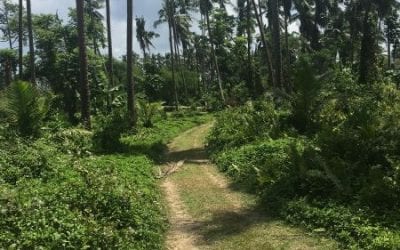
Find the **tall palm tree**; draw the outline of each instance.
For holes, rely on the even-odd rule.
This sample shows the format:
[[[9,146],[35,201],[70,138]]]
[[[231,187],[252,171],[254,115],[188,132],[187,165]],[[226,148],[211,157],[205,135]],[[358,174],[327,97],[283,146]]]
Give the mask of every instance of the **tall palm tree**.
[[[266,38],[263,21],[262,18],[261,14],[259,13],[259,9],[257,8],[256,1],[252,0],[252,4],[253,8],[256,18],[261,38],[261,41],[263,46],[266,53],[267,64],[270,74],[272,81],[272,86],[277,88],[277,84],[273,67],[272,62],[272,58],[269,44]]]
[[[127,0],[127,102],[128,116],[130,124],[133,128],[136,124],[135,102],[134,100],[134,91],[133,68],[133,0]]]
[[[32,21],[31,4],[31,0],[26,0],[27,4],[27,19],[28,29],[29,45],[29,49],[30,73],[31,73],[30,77],[30,81],[34,84],[36,83],[36,79],[35,60],[35,53],[34,49],[33,32]]]
[[[175,4],[173,0],[163,0],[162,8],[159,12],[159,20],[158,20],[154,23],[154,27],[156,27],[162,23],[167,23],[168,27],[169,35],[170,55],[171,65],[172,79],[173,83],[174,95],[175,107],[177,111],[179,108],[179,101],[177,87],[176,79],[175,72],[176,74],[175,55],[175,37],[173,29],[174,24],[175,20]]]
[[[146,51],[150,52],[150,47],[154,47],[152,41],[155,37],[156,39],[160,35],[152,31],[147,31],[145,27],[146,23],[145,19],[142,17],[140,18],[136,18],[136,36],[143,53],[143,57],[145,60],[147,56]]]
[[[99,46],[99,42],[102,47],[106,46],[105,45],[104,28],[103,23],[104,17],[99,10],[103,8],[104,2],[106,0],[85,0],[85,14],[89,15],[90,21],[87,26],[88,28],[88,39],[90,38],[92,42],[93,50],[95,54],[100,54]]]
[[[282,56],[280,30],[280,26],[279,7],[278,0],[269,0],[269,11],[271,23],[272,37],[273,56],[274,62],[274,68],[276,84],[277,84],[279,88],[284,88],[283,77],[282,60]]]
[[[216,55],[214,44],[213,34],[212,34],[210,18],[210,12],[212,11],[213,7],[213,3],[209,0],[199,0],[200,13],[205,17],[206,24],[209,38],[211,51],[214,67],[214,71],[216,72],[217,76],[218,84],[222,101],[225,103],[225,96],[222,84],[221,76],[219,68],[218,59]]]
[[[86,129],[91,129],[90,101],[90,90],[88,78],[88,61],[86,47],[85,21],[84,14],[84,0],[76,0],[77,12],[77,19],[78,39],[79,51],[80,73],[81,95],[81,116],[82,122]]]
[[[19,75],[19,78],[22,79],[23,73],[23,0],[19,0],[18,19],[18,46],[19,50],[18,57]]]
[[[110,12],[111,12],[110,0],[106,0],[106,14],[107,30],[107,34],[108,54],[108,61],[109,87],[112,88],[114,87],[114,76],[113,57],[113,47],[112,40],[111,21],[111,16]],[[113,94],[112,96],[111,94],[111,100],[115,99],[114,98]]]

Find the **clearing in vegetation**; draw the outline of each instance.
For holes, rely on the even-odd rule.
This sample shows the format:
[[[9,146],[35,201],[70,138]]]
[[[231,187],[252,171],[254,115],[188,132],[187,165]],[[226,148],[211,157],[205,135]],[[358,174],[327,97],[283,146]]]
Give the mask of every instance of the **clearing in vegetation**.
[[[208,161],[204,146],[205,138],[213,123],[209,123],[189,130],[178,137],[169,144],[169,152],[167,158],[169,165],[164,168],[174,168],[175,172],[171,173],[162,183],[163,190],[168,207],[170,227],[166,243],[168,249],[284,249],[338,249],[337,243],[322,236],[308,234],[302,229],[292,227],[279,220],[270,217],[257,206],[255,197],[233,189],[227,179],[217,172],[216,168]],[[180,167],[174,166],[170,162],[174,162]]]

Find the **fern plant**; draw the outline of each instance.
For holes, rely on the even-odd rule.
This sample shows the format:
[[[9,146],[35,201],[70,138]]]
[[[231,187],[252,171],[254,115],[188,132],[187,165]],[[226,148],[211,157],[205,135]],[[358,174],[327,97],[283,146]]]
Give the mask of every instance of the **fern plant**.
[[[48,111],[49,104],[47,98],[41,95],[38,89],[28,82],[19,81],[13,83],[5,90],[1,99],[0,108],[1,111],[12,129],[13,127],[18,133],[20,135],[24,137],[35,137],[39,136],[42,122]]]

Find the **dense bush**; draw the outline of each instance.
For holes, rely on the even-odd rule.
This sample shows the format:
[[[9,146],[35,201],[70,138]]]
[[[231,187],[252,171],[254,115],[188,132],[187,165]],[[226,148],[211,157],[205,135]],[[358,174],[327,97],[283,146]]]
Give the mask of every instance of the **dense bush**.
[[[397,249],[400,245],[400,232],[399,215],[392,214],[391,217],[374,215],[373,212],[364,209],[347,207],[332,201],[327,202],[307,201],[304,199],[290,201],[283,214],[289,222],[301,225],[312,230],[317,229],[317,231],[327,232],[346,246],[355,249]]]
[[[265,138],[272,137],[279,133],[278,120],[278,113],[272,101],[270,102],[248,102],[244,107],[230,109],[223,111],[217,116],[216,123],[208,139],[209,148],[211,152],[218,152],[226,148],[230,148],[248,143],[260,138]]]
[[[120,152],[124,147],[120,140],[123,133],[127,132],[129,123],[125,112],[116,110],[111,114],[107,116],[99,116],[94,129],[93,136],[93,142],[94,150],[100,152],[108,152],[106,153]]]
[[[295,223],[305,223],[311,228],[322,228],[338,239],[347,247],[358,247],[376,249],[395,249],[399,239],[399,226],[394,222],[400,215],[397,208],[400,204],[400,123],[400,92],[394,84],[383,82],[366,87],[356,83],[348,71],[338,72],[330,72],[325,78],[324,84],[318,83],[322,77],[312,77],[313,71],[304,64],[295,72],[296,85],[294,94],[287,100],[288,106],[283,98],[278,100],[279,105],[272,105],[267,100],[268,112],[261,114],[265,120],[254,119],[258,113],[246,106],[221,113],[209,138],[210,150],[218,167],[229,175],[237,183],[249,190],[258,193],[265,207],[278,214],[286,211],[285,218]],[[294,202],[300,197],[305,197],[302,203]],[[361,216],[363,223],[353,223]],[[364,211],[361,215],[356,214],[357,209]],[[311,204],[307,202],[311,200],[318,201]],[[319,204],[318,210],[312,204]],[[380,219],[375,219],[378,213]]]
[[[29,143],[23,143],[19,138],[14,138],[13,143],[0,139],[0,184],[2,181],[12,185],[16,185],[18,181],[22,179],[43,178],[47,178],[51,171],[50,165],[48,162],[47,156],[41,147],[31,142]]]
[[[112,249],[161,249],[163,220],[160,207],[158,193],[152,174],[152,165],[145,157],[105,157],[91,158],[73,163],[60,161],[57,166],[51,166],[56,173],[52,179],[45,182],[33,179],[26,179],[19,181],[15,187],[5,184],[0,184],[1,205],[0,222],[0,246],[26,249],[37,248],[65,248],[70,249],[83,248]]]
[[[0,111],[4,116],[6,120],[10,125],[10,128],[14,129],[20,135],[24,137],[35,137],[39,136],[41,125],[48,111],[49,104],[48,102],[50,99],[43,94],[33,85],[27,82],[18,81],[13,83],[1,94]]]

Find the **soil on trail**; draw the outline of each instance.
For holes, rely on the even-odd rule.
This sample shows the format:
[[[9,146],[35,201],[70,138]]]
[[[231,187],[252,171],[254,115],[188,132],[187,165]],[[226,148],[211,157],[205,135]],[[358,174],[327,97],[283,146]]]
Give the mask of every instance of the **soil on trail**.
[[[209,123],[194,128],[182,134],[170,143],[167,158],[168,165],[163,166],[164,172],[170,173],[162,181],[161,187],[163,191],[168,208],[169,222],[170,226],[166,242],[166,248],[177,250],[206,249],[320,249],[338,249],[336,243],[321,236],[308,234],[304,230],[292,227],[279,220],[271,218],[257,207],[255,197],[233,189],[229,181],[222,175],[215,168],[209,161],[204,146],[206,137],[213,123]]]

